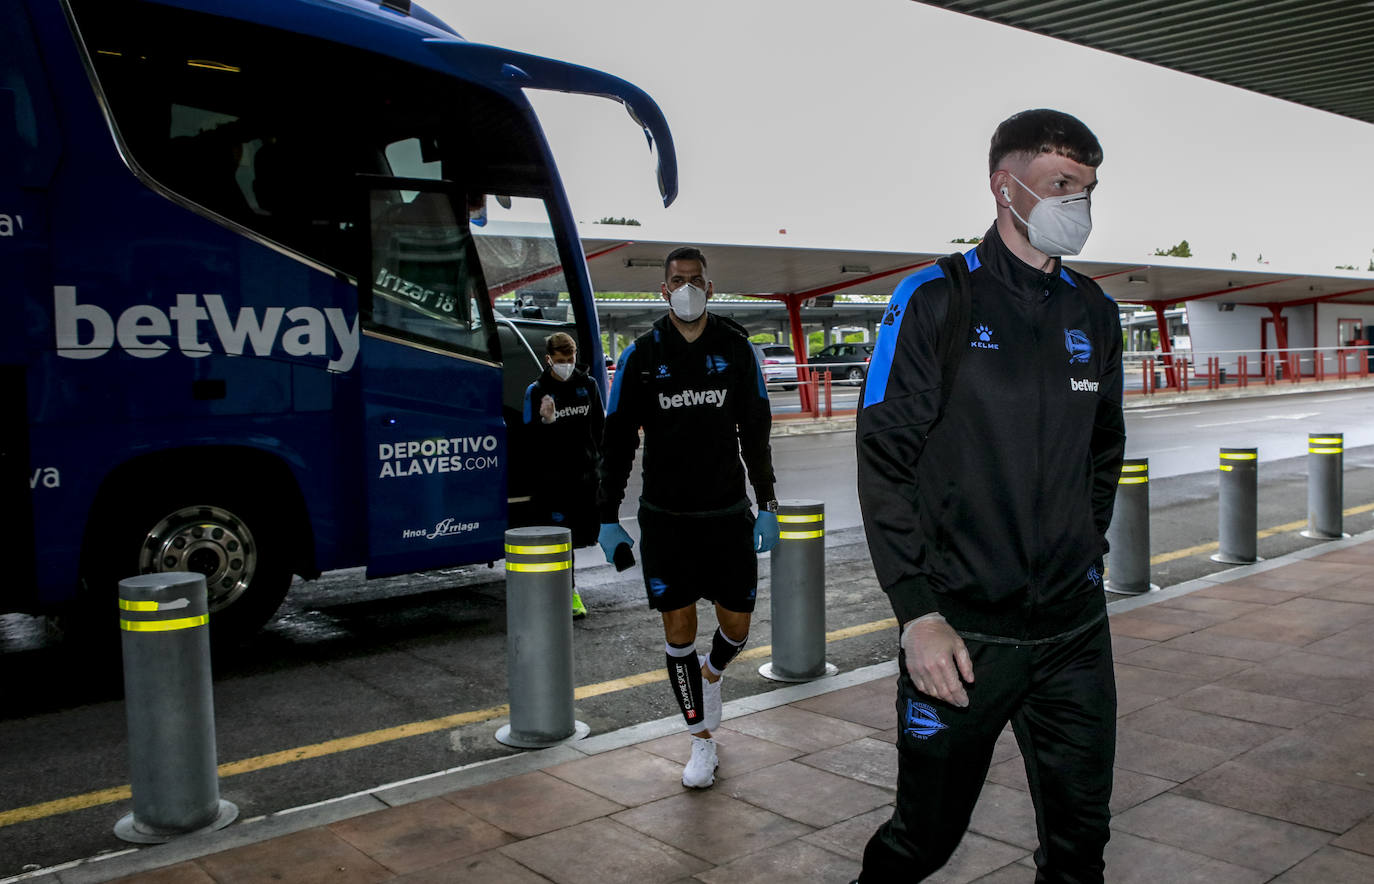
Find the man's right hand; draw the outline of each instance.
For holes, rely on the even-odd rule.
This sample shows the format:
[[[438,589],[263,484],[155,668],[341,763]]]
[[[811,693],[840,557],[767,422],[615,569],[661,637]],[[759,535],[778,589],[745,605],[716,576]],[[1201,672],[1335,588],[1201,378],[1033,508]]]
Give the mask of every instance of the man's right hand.
[[[608,563],[612,563],[614,559],[614,554],[617,547],[623,543],[633,547],[634,542],[622,526],[617,522],[615,523],[605,523],[601,524],[598,536],[598,542]]]
[[[961,638],[943,618],[938,616],[927,620],[916,620],[903,630],[902,647],[905,653],[907,670],[918,691],[959,707],[968,707],[968,696],[963,683],[973,683],[974,677],[971,658]]]
[[[546,424],[553,423],[555,419],[555,402],[550,395],[544,395],[541,401],[539,411],[541,421]]]

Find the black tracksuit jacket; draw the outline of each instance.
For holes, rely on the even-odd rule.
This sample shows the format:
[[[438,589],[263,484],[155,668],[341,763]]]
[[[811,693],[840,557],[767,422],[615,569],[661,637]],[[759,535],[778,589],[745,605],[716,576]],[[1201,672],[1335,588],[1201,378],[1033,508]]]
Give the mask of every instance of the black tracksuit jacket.
[[[858,491],[874,568],[901,624],[936,610],[961,633],[1015,639],[1049,638],[1078,627],[1103,613],[1102,562],[1125,443],[1122,407],[1121,330],[1116,306],[1091,279],[1065,267],[1047,274],[1022,262],[1007,249],[994,227],[965,257],[972,273],[971,321],[948,402],[941,416],[939,340],[949,301],[949,284],[936,264],[904,280],[894,292],[882,321],[862,396],[857,425]]]
[[[595,383],[582,368],[576,368],[566,381],[558,380],[547,366],[540,377],[526,388],[523,409],[524,430],[534,481],[532,495],[544,518],[555,512],[562,514],[567,527],[573,530],[575,546],[587,545],[595,540],[595,499],[600,440],[603,432],[604,416],[600,393]],[[555,420],[547,425],[541,421],[540,407],[545,394],[554,399]]]
[[[746,511],[745,465],[758,502],[772,501],[775,492],[770,443],[771,413],[763,376],[751,344],[736,324],[708,313],[707,325],[699,338],[688,344],[666,315],[622,352],[609,396],[602,448],[598,502],[601,523],[616,522],[642,427],[644,431],[642,503],[661,511],[684,514],[718,514]]]

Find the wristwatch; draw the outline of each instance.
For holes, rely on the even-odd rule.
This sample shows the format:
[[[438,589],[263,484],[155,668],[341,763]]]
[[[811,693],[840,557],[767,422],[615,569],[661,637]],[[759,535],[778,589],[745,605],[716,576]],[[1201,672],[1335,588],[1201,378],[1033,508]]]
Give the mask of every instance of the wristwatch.
[[[774,514],[777,514],[779,510],[779,505],[777,500],[773,499],[762,504],[760,509]]]

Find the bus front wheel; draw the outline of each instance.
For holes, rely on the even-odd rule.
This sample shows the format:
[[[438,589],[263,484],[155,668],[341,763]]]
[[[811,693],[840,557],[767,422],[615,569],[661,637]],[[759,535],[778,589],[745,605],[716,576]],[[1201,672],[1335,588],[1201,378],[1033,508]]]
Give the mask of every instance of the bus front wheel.
[[[231,489],[207,489],[197,492],[161,495],[123,515],[100,544],[99,559],[88,578],[88,590],[95,589],[93,603],[112,606],[118,580],[132,575],[176,571],[200,573],[206,577],[211,632],[216,644],[236,643],[252,634],[272,617],[289,589],[292,575],[285,551],[288,538],[268,507]]]

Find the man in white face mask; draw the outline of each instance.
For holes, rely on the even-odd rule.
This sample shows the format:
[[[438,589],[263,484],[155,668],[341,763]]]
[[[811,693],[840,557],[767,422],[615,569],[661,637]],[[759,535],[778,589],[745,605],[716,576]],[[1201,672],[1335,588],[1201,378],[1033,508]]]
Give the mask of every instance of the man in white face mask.
[[[546,339],[545,372],[526,388],[524,403],[524,447],[529,456],[529,468],[533,477],[532,502],[538,524],[548,524],[569,528],[575,548],[589,546],[596,541],[599,526],[595,504],[597,463],[605,418],[598,386],[577,364],[577,341],[568,333],[556,332]],[[588,614],[584,603],[575,587],[572,596],[572,615],[577,620]]]
[[[684,787],[707,788],[713,784],[718,760],[714,733],[722,717],[722,673],[746,642],[755,603],[758,553],[768,552],[779,538],[769,440],[771,413],[761,370],[745,330],[727,318],[709,314],[705,308],[712,293],[705,257],[697,248],[678,248],[667,257],[661,293],[670,311],[623,351],[608,403],[598,495],[601,517],[600,542],[609,563],[618,547],[634,543],[619,521],[619,509],[643,428],[643,491],[638,508],[642,569],[648,602],[663,617],[667,679],[692,737],[690,758],[681,774]],[[713,603],[718,624],[705,654],[697,652],[697,602],[703,598]],[[746,466],[758,513],[752,513],[746,491]]]
[[[1116,306],[1090,278],[1061,265],[1061,256],[1079,254],[1091,229],[1091,202],[1103,151],[1092,131],[1070,115],[1042,108],[1017,114],[998,125],[989,150],[989,181],[996,219],[976,248],[906,278],[892,296],[872,355],[857,421],[858,490],[872,561],[898,621],[898,781],[894,815],[869,839],[860,884],[921,881],[947,862],[968,826],[999,736],[1010,721],[1022,754],[1039,824],[1036,881],[1103,883],[1115,741],[1115,683],[1102,583],[1103,559],[1125,441],[1122,412],[1121,331]]]

